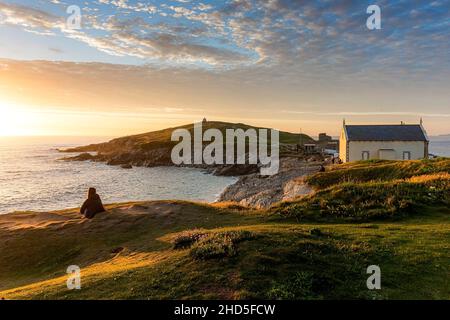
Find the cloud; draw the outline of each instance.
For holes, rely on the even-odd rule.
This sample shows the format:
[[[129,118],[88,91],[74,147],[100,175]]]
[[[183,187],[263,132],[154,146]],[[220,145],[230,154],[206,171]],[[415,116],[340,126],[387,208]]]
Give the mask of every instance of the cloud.
[[[284,110],[281,112],[288,114],[306,115],[325,116],[399,116],[430,117],[443,118],[450,117],[450,113],[440,113],[418,112],[359,112],[351,111],[329,112],[302,111]]]
[[[126,0],[99,0],[87,5],[89,10],[83,10],[83,30],[67,30],[62,18],[35,8],[9,4],[0,4],[0,12],[5,18],[3,23],[18,25],[30,32],[41,34],[61,34],[116,57],[135,57],[146,63],[167,66],[187,66],[220,70],[238,69],[270,68],[275,76],[294,77],[301,75],[313,77],[318,74],[337,77],[365,77],[369,74],[389,74],[397,76],[425,77],[449,67],[448,53],[450,49],[448,38],[450,26],[447,16],[450,4],[445,1],[435,1],[427,3],[381,0],[377,2],[382,8],[382,30],[370,31],[365,27],[367,2],[352,0],[328,1],[280,0],[257,1],[253,0],[231,0],[212,2],[202,2],[182,0],[170,3],[150,4],[142,1]]]
[[[60,54],[64,52],[64,51],[58,48],[52,47],[50,47],[49,50],[50,51],[54,53]]]
[[[121,45],[126,47],[137,55],[144,57],[150,57],[176,61],[191,62],[201,61],[211,65],[230,63],[237,63],[247,61],[244,55],[229,50],[221,49],[206,45],[186,42],[183,38],[169,34],[159,34],[155,36],[143,36],[133,33],[122,33],[120,32],[113,35],[114,40],[118,41]]]
[[[141,18],[123,19],[109,18],[105,21],[99,23],[95,16],[84,16],[85,27],[105,31],[109,34],[101,37],[91,35],[88,31],[68,29],[62,18],[47,13],[37,9],[16,5],[0,4],[0,13],[7,15],[4,23],[18,25],[24,27],[26,31],[42,34],[54,34],[59,31],[69,38],[83,42],[101,51],[114,56],[132,56],[144,59],[160,59],[161,61],[192,64],[198,62],[213,66],[228,65],[244,63],[249,61],[248,57],[231,49],[219,48],[185,35],[190,34],[195,36],[204,31],[198,27],[194,28],[171,26],[160,24],[158,28],[147,23]],[[137,11],[155,11],[141,3],[131,6],[124,0],[103,0],[102,3],[108,3],[123,9],[131,9]],[[184,30],[184,35],[174,34]],[[136,31],[136,27],[141,28]]]
[[[0,3],[0,14],[4,17],[0,23],[16,25],[21,26],[25,29],[31,31],[44,31],[48,32],[54,29],[58,28],[62,28],[63,24],[63,20],[58,17],[41,10],[29,7],[22,6],[18,5],[13,5],[4,3]]]

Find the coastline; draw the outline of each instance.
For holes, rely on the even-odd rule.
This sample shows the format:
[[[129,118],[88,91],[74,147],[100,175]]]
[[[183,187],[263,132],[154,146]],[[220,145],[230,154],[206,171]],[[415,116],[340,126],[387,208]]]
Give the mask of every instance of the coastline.
[[[203,165],[193,166],[175,166],[169,161],[160,166],[151,162],[146,164],[134,161],[144,157],[138,152],[131,155],[125,152],[129,158],[121,165],[114,162],[100,161],[103,156],[86,159],[78,158],[81,154],[76,155],[73,160],[80,166],[80,170],[87,171],[91,161],[97,169],[100,164],[107,164],[102,168],[114,170],[127,170],[122,168],[128,164],[141,172],[145,172],[147,168],[187,168],[198,169],[207,176],[228,177],[235,179],[213,194],[213,198],[207,200],[191,198],[185,200],[190,200],[211,203],[232,201],[244,206],[259,208],[267,208],[276,202],[288,200],[311,193],[312,191],[302,180],[304,176],[313,173],[322,162],[307,161],[308,159],[302,159],[287,156],[281,157],[281,164],[280,171],[276,176],[266,178],[259,176],[257,166],[207,166]],[[75,206],[83,201],[86,186],[81,189],[77,188],[66,191],[78,196],[79,200],[67,205],[61,203],[52,207],[52,209],[42,208],[38,205],[34,207],[1,210],[1,214],[6,214],[14,211],[39,210],[37,211],[56,210],[62,208]],[[112,203],[134,201],[148,201],[166,199],[184,199],[176,196],[162,197],[145,196],[131,197],[124,195],[118,199],[106,200],[105,203]],[[60,152],[55,147],[61,148],[64,144],[62,140],[54,144],[50,138],[45,145],[53,144],[54,159],[60,159]],[[442,141],[436,141],[445,151],[450,142],[446,140]],[[65,147],[75,152],[81,151],[80,149],[90,148],[91,145],[87,147]],[[15,163],[10,160],[10,172],[16,171]],[[177,182],[169,182],[166,187],[171,188],[177,185]],[[116,160],[121,158],[120,153],[109,157]],[[42,164],[34,164],[35,168],[40,168]],[[112,192],[106,191],[104,195],[109,196]],[[45,158],[45,154],[40,154],[39,157]],[[127,194],[134,195],[133,190]],[[49,197],[47,201],[54,201]],[[18,168],[17,172],[24,171]],[[293,163],[298,159],[298,163]],[[90,181],[89,177],[85,181]]]
[[[221,192],[214,195],[215,199],[210,201],[174,199],[130,199],[131,197],[118,202],[105,202],[109,205],[116,205],[122,203],[157,201],[184,201],[207,204],[211,205],[230,202],[251,209],[265,209],[278,202],[282,201],[291,200],[297,197],[310,194],[313,190],[302,180],[306,176],[312,174],[318,171],[321,162],[315,162],[309,163],[296,158],[282,158],[280,162],[280,170],[278,174],[266,177],[262,176],[257,173],[246,174],[239,177],[232,176],[229,178],[235,178],[235,182],[230,182]],[[180,166],[173,166],[174,168],[187,169],[195,169],[204,174],[218,178],[214,173],[212,168],[204,168]],[[37,208],[32,208],[25,210],[17,210],[0,213],[2,215],[18,212],[42,212],[49,211]],[[56,208],[50,211],[59,211],[74,210],[78,207],[66,207],[62,208]]]
[[[61,140],[55,140],[55,142],[29,145],[25,143],[12,146],[3,146],[0,159],[0,188],[3,201],[0,201],[0,213],[4,214],[16,211],[49,211],[80,206],[85,199],[87,188],[96,187],[105,203],[113,203],[134,201],[168,199],[176,199],[206,202],[215,202],[228,184],[234,183],[237,179],[233,177],[215,177],[198,168],[164,167],[156,167],[152,168],[138,167],[128,170],[98,162],[75,162],[71,163],[59,161],[60,155],[52,146],[57,145],[62,145]]]

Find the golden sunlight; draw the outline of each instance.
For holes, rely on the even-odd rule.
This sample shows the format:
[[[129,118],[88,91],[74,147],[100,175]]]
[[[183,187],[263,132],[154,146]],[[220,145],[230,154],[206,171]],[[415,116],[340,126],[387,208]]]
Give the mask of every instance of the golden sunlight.
[[[0,136],[15,136],[34,135],[35,133],[30,126],[32,123],[33,118],[32,114],[25,109],[4,101],[0,101]]]

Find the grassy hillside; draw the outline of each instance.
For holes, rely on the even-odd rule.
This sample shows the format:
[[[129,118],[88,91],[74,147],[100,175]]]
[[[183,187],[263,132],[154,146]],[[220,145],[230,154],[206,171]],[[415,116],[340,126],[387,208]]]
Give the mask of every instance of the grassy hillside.
[[[171,153],[173,148],[178,142],[171,141],[172,132],[177,129],[188,129],[191,133],[191,137],[194,137],[194,124],[172,128],[136,135],[114,139],[108,142],[73,148],[61,151],[65,152],[82,153],[73,157],[67,157],[63,159],[69,161],[83,161],[87,160],[104,162],[110,165],[119,165],[126,168],[134,166],[143,166],[147,167],[162,166],[172,166],[173,162],[171,158]],[[280,154],[284,155],[291,152],[286,144],[298,143],[300,140],[306,143],[314,140],[308,136],[284,132],[280,132]],[[220,130],[226,138],[225,130],[229,129],[239,129],[246,130],[259,128],[239,123],[231,123],[209,121],[203,125],[203,131],[213,128]],[[258,170],[257,165],[251,165],[239,168],[231,165],[223,171],[220,169],[221,165],[214,166],[212,164],[209,169],[216,169],[215,175],[240,175],[253,173]],[[270,133],[268,138],[267,142],[270,143]],[[94,155],[87,152],[98,152]],[[209,142],[204,142],[204,145],[209,144]],[[235,145],[235,153],[238,149]]]
[[[210,205],[176,201],[164,201],[110,205],[107,213],[100,214],[94,220],[81,220],[74,209],[49,213],[19,213],[0,216],[0,297],[11,299],[202,299],[210,298],[239,299],[259,298],[268,299],[450,299],[450,279],[447,271],[450,260],[450,225],[448,199],[448,172],[438,170],[431,174],[400,179],[338,183],[319,189],[315,195],[280,205],[268,211],[254,211],[232,204]],[[65,269],[72,264],[82,267],[82,290],[67,291]],[[382,291],[371,291],[366,288],[366,267],[374,264],[380,266],[382,273]],[[335,214],[344,210],[326,212],[320,207],[324,201],[334,206],[334,202],[363,208],[349,216]],[[389,203],[408,201],[412,197],[418,203],[385,216],[382,198]],[[367,162],[337,167],[319,176],[333,175],[340,170],[356,170],[374,168],[380,164]],[[311,213],[305,220],[298,212],[300,208]],[[441,166],[440,160],[432,164],[433,168]],[[387,200],[394,195],[395,200]]]
[[[442,206],[450,206],[450,160],[442,158],[433,160],[404,161],[365,161],[333,166],[327,171],[309,176],[306,180],[309,184],[316,188],[316,193],[298,200],[280,204],[272,209],[276,213],[283,216],[294,217],[300,220],[348,220],[359,221],[389,218],[399,219],[403,217],[421,213],[423,205]]]
[[[388,181],[396,179],[403,179],[421,175],[428,175],[438,173],[450,173],[450,159],[446,158],[437,158],[439,159],[428,160],[406,161],[373,160],[353,162],[330,167],[328,171],[323,173],[319,173],[308,177],[306,181],[311,185],[319,189],[323,189],[335,185],[343,183],[357,183],[373,181]]]
[[[182,126],[176,127],[135,135],[114,139],[106,143],[96,144],[65,150],[69,152],[86,152],[90,151],[113,152],[129,150],[150,150],[167,146],[172,147],[175,143],[171,141],[172,132],[177,129],[188,129],[193,137],[194,123]],[[213,121],[209,121],[203,125],[203,130],[214,128],[219,129],[225,137],[225,129],[241,129],[245,130],[250,129],[259,129],[261,128],[239,123],[232,123]],[[280,143],[294,144],[302,141],[306,143],[315,141],[310,137],[304,134],[297,134],[286,132],[280,132]]]

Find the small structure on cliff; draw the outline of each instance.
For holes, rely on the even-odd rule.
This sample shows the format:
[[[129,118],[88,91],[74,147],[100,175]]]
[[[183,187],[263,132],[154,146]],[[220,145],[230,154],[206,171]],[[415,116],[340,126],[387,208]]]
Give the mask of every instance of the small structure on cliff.
[[[319,133],[318,146],[321,150],[323,152],[333,150],[337,152],[339,149],[339,140],[333,138],[325,133]]]

